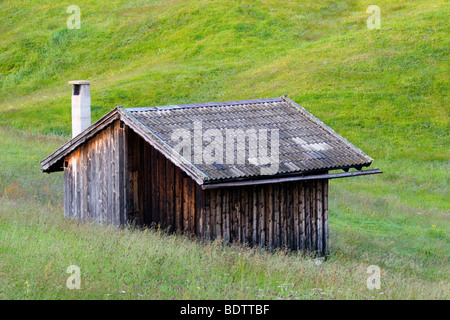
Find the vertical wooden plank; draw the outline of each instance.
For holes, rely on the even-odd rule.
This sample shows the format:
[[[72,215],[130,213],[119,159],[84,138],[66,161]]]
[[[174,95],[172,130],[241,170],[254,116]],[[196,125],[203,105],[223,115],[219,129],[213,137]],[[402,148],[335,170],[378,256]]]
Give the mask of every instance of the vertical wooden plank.
[[[74,187],[74,183],[73,160],[74,162],[73,157],[71,154],[68,158],[69,160],[68,177],[69,197],[68,202],[69,200],[69,214],[70,218],[75,216],[74,207],[74,194],[75,190]]]
[[[96,205],[96,211],[98,212],[97,217],[97,221],[100,223],[104,223],[105,219],[104,220],[103,199],[103,189],[104,191],[103,182],[103,159],[104,161],[103,153],[103,149],[102,136],[100,132],[95,140],[95,149],[96,167],[95,178],[97,187],[96,193],[96,197],[98,201]]]
[[[204,210],[203,191],[199,185],[195,182],[193,182],[193,184],[195,192],[195,201],[194,206],[195,214],[195,218],[196,228],[195,226],[196,233],[198,237],[203,238],[205,235],[205,214]]]
[[[85,215],[91,220],[95,219],[94,218],[92,214],[92,201],[91,196],[92,190],[91,192],[92,186],[92,179],[91,156],[92,144],[90,140],[86,145],[85,154],[85,191],[84,189],[86,202],[85,205],[85,211],[86,209]]]
[[[284,249],[286,249],[288,245],[287,240],[287,225],[288,213],[287,196],[287,192],[286,183],[282,183],[279,185],[280,205],[280,210],[279,208],[280,216],[280,247]]]
[[[169,231],[173,231],[174,227],[174,222],[175,210],[174,206],[175,198],[175,184],[174,179],[175,171],[175,167],[170,161],[166,160],[166,194],[167,194],[166,198],[167,210],[166,208],[167,220],[167,226],[169,229]]]
[[[252,186],[250,190],[251,190],[252,204],[251,209],[252,207],[251,214],[253,215],[252,226],[252,246],[256,246],[258,244],[259,238],[258,236],[259,232],[258,228],[259,226],[258,213],[259,203],[257,194],[257,190],[256,186]]]
[[[72,217],[77,218],[76,205],[76,168],[77,164],[76,162],[75,153],[72,153],[70,162],[71,164],[71,173],[70,177],[71,193],[71,209]]]
[[[116,127],[116,172],[117,170],[116,177],[116,198],[117,196],[116,204],[117,208],[115,213],[116,215],[114,224],[118,226],[122,224],[123,206],[123,177],[125,159],[124,161],[123,156],[124,158],[123,151],[123,135],[124,129],[120,127],[120,122],[118,119]]]
[[[100,223],[104,223],[103,200],[102,195],[103,189],[102,178],[103,180],[102,169],[103,169],[102,144],[101,135],[99,134],[95,140],[95,154],[96,170],[94,174],[96,182],[96,207],[95,209],[97,213],[96,216],[96,221]]]
[[[248,215],[246,215],[248,200],[246,194],[246,187],[242,187],[240,188],[236,188],[239,190],[238,197],[239,202],[238,221],[239,238],[241,243],[247,243],[247,234],[248,218],[247,220]]]
[[[138,135],[134,133],[130,137],[130,150],[129,148],[130,156],[130,164],[129,178],[130,196],[131,194],[130,203],[130,208],[132,208],[129,213],[130,218],[135,224],[139,225],[141,212],[140,211],[140,203],[139,180],[140,178],[138,174],[140,154]]]
[[[133,214],[136,210],[134,203],[134,199],[135,191],[134,192],[135,185],[133,179],[134,164],[135,152],[134,154],[135,144],[134,133],[132,130],[128,130],[127,139],[127,145],[128,149],[127,156],[126,182],[127,193],[126,204],[127,209],[126,214],[126,219],[127,223],[131,223],[133,219]]]
[[[179,168],[177,166],[175,169],[175,230],[179,232],[182,232],[183,228],[183,181],[181,177],[181,173]]]
[[[280,188],[280,184],[274,184],[273,187],[273,213],[274,211],[273,227],[274,247],[279,248],[281,244],[280,239]]]
[[[138,155],[136,166],[137,183],[138,189],[138,196],[139,226],[144,225],[145,207],[145,195],[144,186],[145,184],[144,179],[145,177],[143,173],[144,163],[143,158],[144,160],[144,140],[139,136],[137,136]]]
[[[76,159],[75,164],[76,162],[75,179],[75,187],[76,185],[75,191],[76,202],[75,200],[76,209],[75,207],[76,217],[81,220],[82,220],[81,209],[81,193],[82,195],[81,188],[82,188],[81,183],[81,173],[80,154],[80,150],[79,148],[74,151],[76,155]]]
[[[231,191],[232,200],[231,201],[232,206],[231,210],[232,216],[231,224],[232,228],[232,237],[231,241],[235,242],[241,242],[242,240],[241,230],[240,225],[241,224],[240,217],[240,199],[239,194],[240,188],[232,188]]]
[[[208,240],[212,239],[211,235],[214,224],[212,226],[211,223],[211,210],[210,206],[211,198],[211,191],[209,190],[204,190],[206,191],[202,191],[203,195],[204,203],[203,202],[204,218],[204,237]]]
[[[76,152],[74,151],[70,157],[72,159],[70,160],[71,166],[71,186],[72,190],[71,195],[72,195],[71,199],[72,217],[79,219],[78,215],[77,214],[77,203],[76,205],[77,198],[77,194],[76,196],[77,190],[77,183],[76,185],[77,178],[76,180],[77,172],[77,165]]]
[[[117,165],[118,163],[117,159],[118,143],[118,129],[117,125],[118,121],[115,121],[111,126],[111,135],[110,140],[111,140],[110,144],[111,148],[110,152],[111,154],[111,173],[110,171],[111,179],[110,193],[111,209],[111,222],[113,226],[117,224],[116,220],[118,211],[118,202],[117,183],[118,169]]]
[[[224,190],[223,188],[222,201],[222,211],[223,231],[223,237],[226,242],[229,242],[231,237],[230,218],[230,189],[225,188]]]
[[[246,243],[250,246],[252,245],[253,233],[253,224],[252,195],[252,191],[251,193],[252,187],[248,186],[243,189],[243,191],[245,195],[246,196],[242,197],[243,201],[242,220],[244,220],[244,238]]]
[[[323,238],[324,236],[323,243],[324,241],[323,248],[324,254],[327,255],[329,254],[329,249],[328,242],[329,238],[328,221],[328,214],[329,216],[328,207],[328,180],[323,180],[323,227],[324,231]]]
[[[91,198],[90,209],[90,218],[95,221],[100,221],[100,216],[101,214],[98,209],[100,200],[99,195],[98,189],[99,191],[98,174],[98,170],[99,164],[98,166],[97,151],[97,140],[95,139],[90,142],[90,165],[91,169],[89,174],[91,182],[90,191]]]
[[[126,215],[127,209],[126,205],[126,201],[127,193],[126,188],[127,164],[126,129],[125,127],[119,130],[119,208],[120,206],[119,216],[120,224],[123,225],[127,224]]]
[[[185,177],[182,179],[183,183],[183,232],[189,232],[189,177]]]
[[[268,219],[267,223],[266,240],[267,245],[271,250],[274,246],[274,227],[273,218],[274,214],[273,205],[273,197],[272,186],[273,185],[269,184],[266,187],[267,194],[266,197],[267,201],[266,210],[267,219]]]
[[[223,228],[224,224],[222,217],[222,199],[223,191],[219,189],[215,191],[216,199],[215,203],[215,207],[213,207],[215,212],[216,228],[215,227],[216,237],[219,238],[223,238],[224,236]]]
[[[79,154],[79,173],[78,171],[79,179],[79,187],[80,193],[79,191],[80,203],[80,219],[84,221],[85,220],[89,220],[89,217],[86,216],[85,213],[87,210],[86,205],[85,190],[86,184],[85,180],[86,174],[85,169],[85,156],[84,158],[86,145],[82,145],[78,148]]]
[[[293,233],[294,237],[293,244],[293,249],[296,250],[300,250],[300,227],[299,218],[300,214],[299,197],[299,185],[297,182],[293,182],[292,185],[292,204],[293,226]]]
[[[67,167],[64,168],[64,184],[63,188],[64,194],[64,215],[65,217],[69,217],[72,215],[71,210],[71,196],[72,192],[71,187],[71,178],[70,180],[71,174],[71,168],[68,156],[63,160],[68,163]]]
[[[197,233],[196,232],[196,204],[196,186],[195,188],[196,183],[190,178],[189,179],[189,184],[188,182],[189,190],[189,210],[190,222],[189,220],[190,228],[190,232],[193,234]]]
[[[141,173],[143,177],[143,185],[144,191],[143,189],[144,199],[144,221],[143,223],[147,226],[151,226],[153,221],[152,210],[153,203],[152,194],[152,174],[151,167],[152,169],[151,156],[151,147],[148,143],[144,141],[143,144],[143,166],[141,169]]]
[[[161,176],[160,169],[160,164],[161,160],[160,158],[160,154],[157,150],[153,148],[152,151],[152,161],[154,164],[152,169],[154,176],[152,180],[152,201],[153,211],[152,216],[156,226],[162,224],[161,217],[161,208],[160,185]]]
[[[294,228],[295,222],[293,208],[293,201],[294,193],[295,189],[293,183],[288,183],[290,184],[286,184],[286,201],[287,215],[286,224],[285,228],[286,228],[287,243],[287,247],[292,250],[295,250],[294,235]]]
[[[259,244],[264,247],[266,246],[266,232],[267,228],[266,221],[267,223],[266,216],[266,210],[265,203],[266,205],[265,195],[266,187],[264,186],[256,186],[256,192],[258,199],[259,227]]]
[[[159,198],[159,222],[163,228],[167,226],[166,201],[166,192],[165,188],[166,174],[166,163],[167,159],[159,152],[158,153],[158,184],[159,190],[158,194]]]
[[[103,130],[98,134],[100,141],[100,151],[99,155],[101,159],[100,177],[101,195],[102,223],[108,223],[108,192],[109,186],[107,186],[108,172],[108,166],[109,164],[107,143],[108,139],[106,132]]]
[[[131,179],[133,187],[132,190],[133,198],[132,196],[133,202],[133,209],[132,214],[133,222],[139,225],[140,223],[139,197],[140,196],[139,192],[138,181],[139,177],[138,175],[138,171],[132,171],[131,174]]]
[[[311,221],[310,217],[311,215],[310,210],[311,212],[310,191],[310,181],[306,181],[304,185],[305,185],[304,193],[305,213],[305,236],[306,248],[304,248],[308,251],[311,251],[311,226],[310,221]]]
[[[307,246],[306,245],[306,228],[305,221],[306,223],[305,212],[305,185],[307,185],[303,182],[298,182],[299,202],[299,229],[300,235],[299,250],[301,250],[305,252]]]
[[[207,197],[209,198],[209,212],[210,216],[209,221],[210,227],[210,239],[214,240],[215,239],[217,238],[217,234],[216,215],[216,194],[217,190],[213,189],[207,193]]]
[[[151,148],[151,162],[152,166],[151,170],[152,180],[151,184],[152,192],[152,222],[156,225],[160,223],[160,216],[159,207],[160,203],[159,198],[159,191],[158,168],[158,151],[152,147]]]
[[[108,224],[113,224],[114,218],[114,208],[113,204],[114,204],[116,198],[113,193],[114,187],[114,180],[116,173],[115,167],[114,150],[114,123],[112,125],[105,129],[107,141],[106,150],[107,165],[106,168],[106,182],[107,196],[107,200],[106,207],[107,205]]]
[[[73,217],[77,219],[79,219],[80,218],[78,214],[77,195],[77,172],[78,160],[76,151],[75,150],[72,154],[71,160],[72,164],[72,183],[73,187],[72,196],[72,207]]]
[[[102,132],[103,138],[102,161],[103,159],[103,179],[102,184],[103,188],[102,199],[102,203],[105,216],[105,220],[104,223],[109,224],[110,222],[109,199],[109,191],[111,188],[109,184],[110,172],[110,166],[111,162],[109,156],[109,128],[105,128]]]
[[[229,210],[228,217],[230,232],[230,236],[229,241],[231,242],[236,241],[237,235],[236,237],[235,222],[236,211],[235,202],[235,190],[232,188],[227,188],[226,191],[227,191],[228,199],[228,206]]]
[[[323,255],[323,216],[322,204],[323,206],[322,197],[322,190],[323,180],[318,180],[317,183],[316,198],[317,206],[316,204],[317,214],[317,247],[318,253],[319,255]]]
[[[311,225],[312,247],[312,251],[315,252],[317,251],[317,217],[316,198],[317,180],[312,180],[311,183],[311,216]]]

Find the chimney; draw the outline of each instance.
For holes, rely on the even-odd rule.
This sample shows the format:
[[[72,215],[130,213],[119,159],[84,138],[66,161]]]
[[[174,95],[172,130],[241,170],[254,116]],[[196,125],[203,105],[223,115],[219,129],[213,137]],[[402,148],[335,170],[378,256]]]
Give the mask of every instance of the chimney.
[[[91,117],[90,94],[90,86],[91,82],[83,80],[78,80],[74,81],[70,81],[67,83],[72,84],[72,138],[73,138],[80,134],[84,130],[91,125]]]

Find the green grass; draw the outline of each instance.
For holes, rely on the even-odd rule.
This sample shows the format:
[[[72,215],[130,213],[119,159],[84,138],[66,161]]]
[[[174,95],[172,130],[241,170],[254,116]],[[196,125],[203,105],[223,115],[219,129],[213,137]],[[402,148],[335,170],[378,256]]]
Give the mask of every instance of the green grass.
[[[168,235],[160,230],[119,229],[91,223],[81,223],[62,217],[62,174],[40,174],[37,161],[63,142],[61,138],[0,129],[0,163],[1,172],[0,191],[0,299],[279,299],[449,299],[449,212],[441,208],[426,209],[420,206],[412,206],[399,196],[389,196],[390,186],[379,176],[331,181],[330,186],[330,232],[331,256],[318,266],[312,257],[279,251],[272,253],[259,249],[251,249],[236,245],[228,246],[219,241],[207,243],[179,235]],[[81,268],[82,290],[68,290],[65,285],[69,275],[65,270],[73,263]],[[371,265],[379,265],[382,271],[381,290],[366,289],[367,269]],[[402,178],[389,182],[398,188],[403,184]],[[374,190],[361,188],[362,185],[374,186]],[[439,194],[434,189],[433,193],[439,200]]]
[[[0,298],[25,299],[97,298],[104,299],[129,298],[133,299],[274,298],[402,299],[449,298],[450,215],[449,196],[449,124],[448,3],[444,1],[377,1],[381,9],[381,30],[367,30],[366,25],[368,3],[361,1],[289,1],[282,4],[271,1],[120,1],[78,1],[81,11],[81,30],[68,30],[66,8],[73,3],[10,1],[2,0],[0,11]],[[131,107],[272,97],[286,94],[375,159],[373,166],[383,169],[383,175],[333,180],[330,184],[330,229],[331,257],[318,267],[311,258],[279,252],[274,253],[214,243],[203,243],[153,230],[122,230],[90,224],[82,224],[62,218],[62,174],[40,174],[38,162],[70,138],[70,87],[67,80],[88,79],[93,81],[91,92],[93,121],[119,104]],[[82,272],[82,290],[72,291],[65,288],[66,268],[71,264],[80,265]],[[369,291],[365,286],[368,265],[378,265],[383,269],[381,290]]]

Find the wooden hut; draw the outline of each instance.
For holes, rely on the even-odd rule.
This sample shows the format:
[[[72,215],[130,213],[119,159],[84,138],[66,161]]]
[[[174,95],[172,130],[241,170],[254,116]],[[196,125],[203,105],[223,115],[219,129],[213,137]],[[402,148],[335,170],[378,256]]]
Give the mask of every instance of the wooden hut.
[[[132,221],[140,225],[159,225],[172,231],[186,232],[208,239],[221,238],[230,242],[242,242],[253,245],[309,251],[325,255],[328,250],[328,179],[378,173],[381,170],[360,170],[373,160],[285,95],[279,98],[125,109],[119,106],[88,127],[41,162],[44,172],[64,171],[64,211],[66,216],[81,219],[90,219],[116,225],[124,225]]]

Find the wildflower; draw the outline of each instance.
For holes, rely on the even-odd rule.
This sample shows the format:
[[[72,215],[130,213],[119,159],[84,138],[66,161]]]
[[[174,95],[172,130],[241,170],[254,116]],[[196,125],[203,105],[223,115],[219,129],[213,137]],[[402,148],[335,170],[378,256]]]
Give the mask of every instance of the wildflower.
[[[125,293],[126,293],[126,292],[122,290],[122,291],[119,292],[123,294]]]

